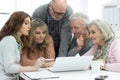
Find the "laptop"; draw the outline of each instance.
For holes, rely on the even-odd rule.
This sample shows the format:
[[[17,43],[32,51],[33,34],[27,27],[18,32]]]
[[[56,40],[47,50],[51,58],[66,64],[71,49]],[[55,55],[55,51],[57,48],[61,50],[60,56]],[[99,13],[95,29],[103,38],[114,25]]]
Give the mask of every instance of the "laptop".
[[[78,70],[85,70],[89,69],[89,66],[93,58],[93,56],[80,56],[78,57],[57,57],[53,66],[54,67],[49,68],[49,70],[53,72],[64,71],[72,71],[75,70],[73,71]]]

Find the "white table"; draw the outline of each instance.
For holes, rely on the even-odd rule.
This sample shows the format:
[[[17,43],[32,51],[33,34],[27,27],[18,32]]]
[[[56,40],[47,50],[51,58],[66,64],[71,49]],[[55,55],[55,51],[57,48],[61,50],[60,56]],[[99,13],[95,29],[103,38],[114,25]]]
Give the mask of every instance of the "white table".
[[[108,78],[104,79],[107,80],[120,80],[120,73],[116,72],[102,71],[101,71],[98,73],[94,73],[90,70],[85,70],[87,71],[77,71],[63,72],[54,72],[55,74],[59,76],[59,78],[49,79],[43,79],[46,80],[94,80],[94,78],[100,75],[108,75]],[[20,73],[20,77],[24,78],[26,80],[31,80],[29,79],[24,75],[22,74],[24,73]]]

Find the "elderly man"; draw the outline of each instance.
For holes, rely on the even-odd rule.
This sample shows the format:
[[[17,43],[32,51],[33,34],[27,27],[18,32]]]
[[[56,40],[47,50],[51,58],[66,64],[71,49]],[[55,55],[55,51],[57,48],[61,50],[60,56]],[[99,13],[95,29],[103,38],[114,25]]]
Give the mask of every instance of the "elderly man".
[[[73,38],[71,40],[70,45],[68,49],[68,53],[67,56],[76,56],[76,54],[82,55],[89,50],[92,46],[92,42],[89,38],[89,33],[87,28],[89,21],[89,20],[88,16],[82,13],[76,13],[72,15],[71,15],[70,19],[70,23],[71,31],[73,35]]]
[[[66,55],[69,44],[68,42],[69,42],[71,34],[70,31],[69,22],[69,18],[70,16],[73,12],[72,8],[69,6],[67,4],[66,0],[53,0],[48,4],[46,4],[39,7],[35,10],[32,16],[34,18],[39,18],[43,20],[48,25],[49,33],[52,37],[54,42],[55,51],[56,55],[57,58],[59,52],[59,55],[64,55],[62,56]]]

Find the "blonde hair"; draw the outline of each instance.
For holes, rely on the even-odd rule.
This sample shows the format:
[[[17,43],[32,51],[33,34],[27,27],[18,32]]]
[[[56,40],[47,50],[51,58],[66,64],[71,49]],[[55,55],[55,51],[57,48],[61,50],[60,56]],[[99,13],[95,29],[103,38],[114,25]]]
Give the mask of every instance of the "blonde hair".
[[[49,37],[48,28],[45,22],[39,19],[33,19],[31,25],[31,29],[29,37],[29,46],[28,44],[29,48],[33,49],[36,48],[35,44],[38,44],[37,48],[41,50],[44,50],[48,45],[48,39]],[[35,42],[34,43],[33,37],[33,33],[37,27],[39,27],[45,30],[46,34],[45,39],[43,42],[44,43],[39,44]]]
[[[96,25],[97,29],[98,28],[102,35],[102,40],[106,41],[105,42],[114,36],[115,36],[115,35],[110,25],[106,22],[102,20],[98,19],[94,20],[89,24],[89,27],[91,27],[91,25]]]

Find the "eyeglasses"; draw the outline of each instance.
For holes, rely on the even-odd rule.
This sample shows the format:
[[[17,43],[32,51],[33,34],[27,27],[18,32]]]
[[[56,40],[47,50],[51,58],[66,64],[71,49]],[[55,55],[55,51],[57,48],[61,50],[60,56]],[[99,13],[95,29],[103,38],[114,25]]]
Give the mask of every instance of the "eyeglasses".
[[[65,13],[55,11],[53,7],[53,5],[51,6],[53,11],[53,12],[55,16],[63,16]]]

